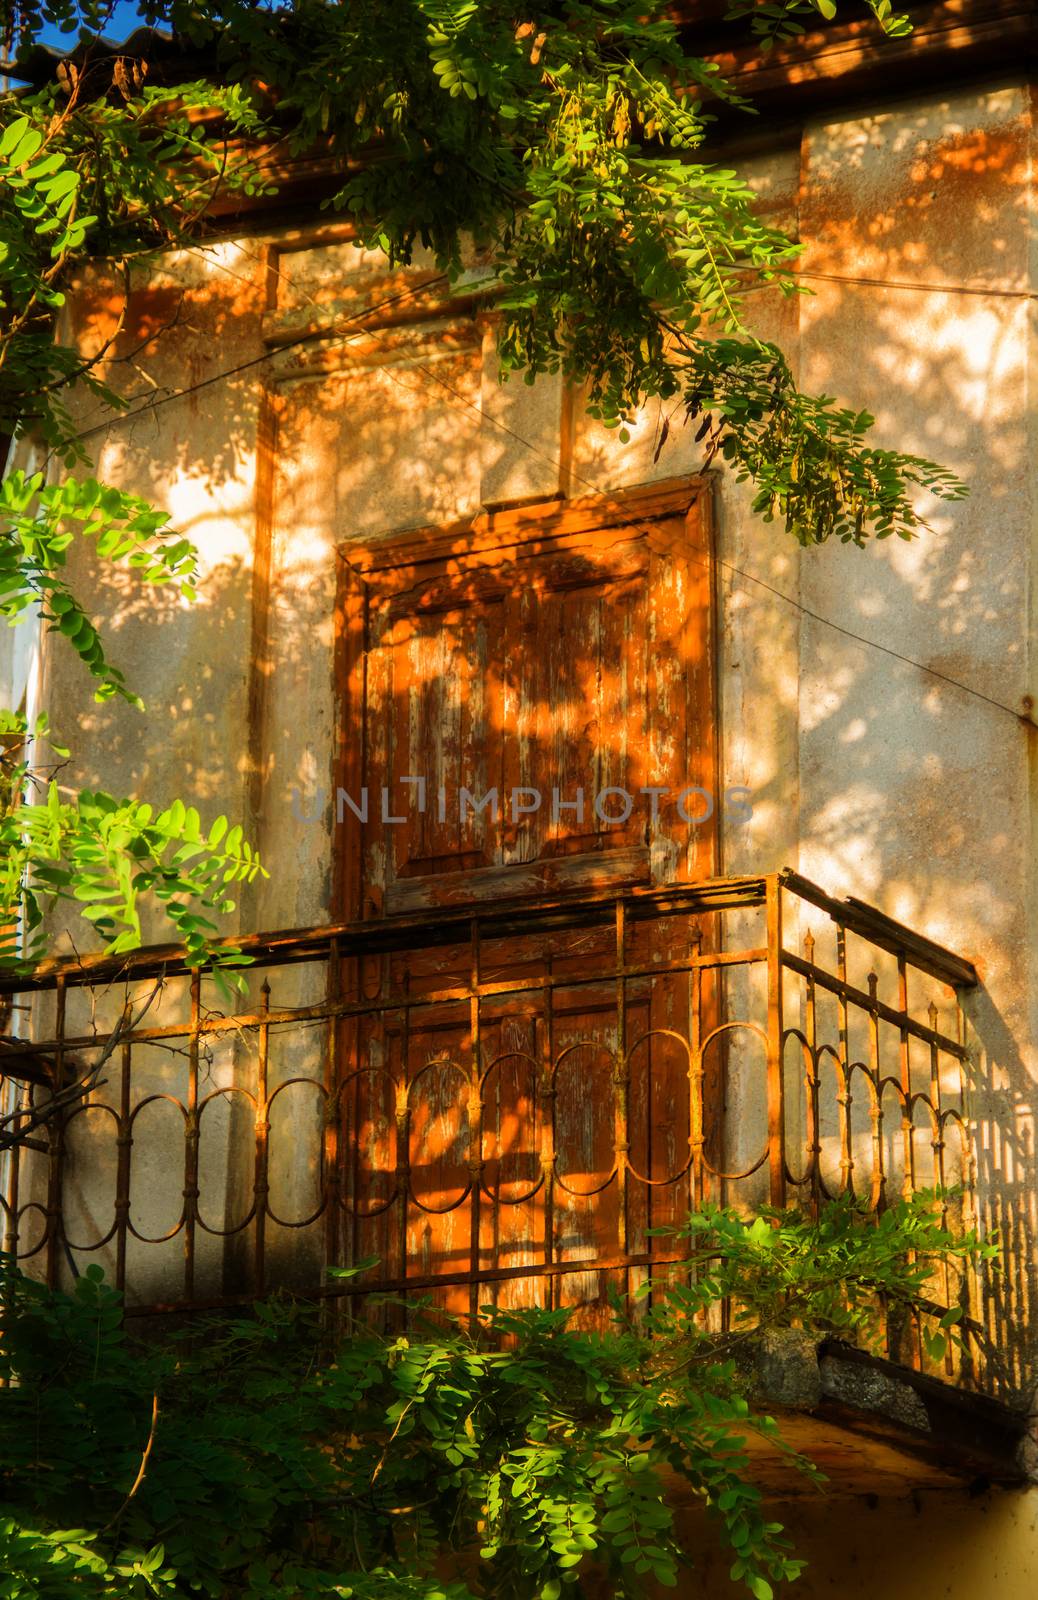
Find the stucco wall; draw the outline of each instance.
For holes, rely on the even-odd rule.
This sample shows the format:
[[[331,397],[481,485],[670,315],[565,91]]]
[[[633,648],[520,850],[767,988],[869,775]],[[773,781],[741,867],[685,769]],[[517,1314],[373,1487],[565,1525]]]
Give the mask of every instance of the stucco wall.
[[[800,217],[809,271],[931,284],[929,292],[818,282],[800,317],[803,382],[844,397],[863,392],[884,440],[945,461],[969,481],[971,497],[960,506],[934,509],[934,534],[907,545],[826,550],[802,562],[802,600],[813,610],[971,687],[988,701],[862,647],[805,616],[801,638],[801,868],[837,892],[856,892],[975,957],[986,981],[974,1009],[978,1045],[975,1101],[983,1199],[1024,1270],[1012,1269],[992,1293],[991,1309],[1010,1357],[1010,1381],[1029,1386],[1021,1332],[1030,1308],[1035,1185],[1031,1104],[1036,1061],[1032,770],[1034,734],[1013,718],[1034,686],[1034,638],[1032,616],[1034,502],[1031,308],[1025,294],[1034,284],[1029,209],[1033,134],[1028,92],[1011,88],[900,107],[808,130],[804,141]]]

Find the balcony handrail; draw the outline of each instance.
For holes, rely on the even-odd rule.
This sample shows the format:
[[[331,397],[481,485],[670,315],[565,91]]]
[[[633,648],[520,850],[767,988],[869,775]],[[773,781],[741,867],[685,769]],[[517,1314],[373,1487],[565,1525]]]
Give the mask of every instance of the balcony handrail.
[[[971,960],[924,936],[859,898],[850,896],[839,901],[793,870],[786,868],[778,875],[782,886],[827,913],[847,931],[857,934],[877,946],[896,955],[904,955],[911,965],[956,989],[972,988],[980,984],[980,975]]]
[[[611,925],[619,901],[631,923],[671,916],[706,914],[765,905],[769,879],[764,874],[715,878],[657,888],[614,889],[556,897],[526,896],[495,906],[440,906],[419,914],[388,915],[379,919],[324,924],[214,940],[211,947],[216,958],[221,951],[238,950],[258,966],[279,966],[340,956],[377,955],[422,946],[444,946],[466,942],[475,924],[483,940]],[[788,867],[773,877],[778,885],[827,913],[837,925],[906,960],[908,964],[957,990],[976,987],[981,979],[971,960],[903,925],[868,903],[851,896],[839,901]],[[60,986],[92,986],[99,983],[186,975],[194,970],[181,944],[161,944],[114,956],[101,953],[46,958],[27,973],[0,973],[0,996],[50,991]],[[211,971],[213,959],[196,970]]]

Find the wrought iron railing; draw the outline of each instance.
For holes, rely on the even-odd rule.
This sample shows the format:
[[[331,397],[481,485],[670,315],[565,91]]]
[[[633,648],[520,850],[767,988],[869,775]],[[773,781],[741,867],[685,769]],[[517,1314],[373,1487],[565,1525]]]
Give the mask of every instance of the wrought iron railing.
[[[136,1311],[236,1301],[280,1284],[325,1294],[420,1293],[456,1310],[487,1303],[574,1303],[589,1317],[612,1285],[627,1289],[681,1249],[665,1231],[706,1200],[742,1205],[799,1200],[813,1207],[850,1188],[877,1208],[922,1186],[955,1191],[964,1224],[972,1221],[973,1167],[963,992],[978,981],[971,964],[855,900],[836,901],[791,873],[286,932],[246,939],[247,988],[229,1011],[205,971],[189,971],[176,947],[149,948],[127,957],[54,961],[0,988],[25,1040],[9,1039],[2,1053],[5,1245],[54,1284],[100,1260]],[[347,1282],[328,1278],[328,1267],[373,1263]]]

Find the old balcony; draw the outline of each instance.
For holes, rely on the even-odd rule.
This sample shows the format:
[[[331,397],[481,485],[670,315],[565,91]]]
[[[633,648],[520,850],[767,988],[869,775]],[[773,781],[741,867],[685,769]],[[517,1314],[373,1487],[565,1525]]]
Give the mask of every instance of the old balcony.
[[[572,1305],[577,1322],[594,1326],[611,1287],[626,1291],[682,1252],[666,1231],[701,1203],[819,1205],[850,1189],[877,1211],[894,1196],[939,1187],[963,1227],[975,1221],[977,1198],[967,997],[979,980],[970,963],[855,899],[837,901],[788,871],[609,895],[584,894],[261,935],[240,941],[253,962],[230,1008],[206,970],[188,970],[176,947],[152,947],[129,957],[62,959],[0,986],[11,1019],[3,1057],[5,1243],[29,1271],[59,1285],[100,1261],[135,1317],[240,1303],[276,1287],[363,1303],[388,1290],[466,1315],[489,1303]],[[974,1282],[934,1287],[967,1299],[967,1352],[927,1373],[916,1328],[892,1333],[888,1362],[827,1346],[768,1380],[797,1437],[858,1489],[1020,1476],[1021,1420],[993,1399],[993,1337]],[[328,1267],[369,1262],[359,1277],[336,1281]]]

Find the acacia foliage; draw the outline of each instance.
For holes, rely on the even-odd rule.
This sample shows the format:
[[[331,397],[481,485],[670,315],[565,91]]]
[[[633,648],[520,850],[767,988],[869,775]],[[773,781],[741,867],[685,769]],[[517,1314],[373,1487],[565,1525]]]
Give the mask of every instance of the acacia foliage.
[[[788,1471],[819,1478],[811,1462],[785,1445],[779,1428],[752,1403],[744,1354],[765,1327],[799,1325],[809,1336],[877,1336],[877,1295],[913,1310],[924,1300],[935,1260],[957,1270],[979,1244],[945,1232],[935,1200],[923,1197],[870,1218],[847,1199],[815,1221],[794,1213],[771,1213],[752,1221],[718,1209],[703,1212],[688,1231],[688,1265],[629,1304],[615,1301],[612,1325],[596,1333],[572,1327],[570,1310],[485,1311],[477,1327],[414,1314],[404,1332],[381,1332],[368,1321],[349,1322],[336,1335],[305,1306],[281,1298],[258,1304],[250,1317],[206,1319],[176,1333],[135,1343],[124,1330],[120,1299],[91,1266],[68,1295],[51,1293],[4,1265],[0,1296],[0,1592],[5,1600],[184,1600],[199,1593],[217,1600],[560,1600],[594,1592],[641,1600],[655,1583],[674,1589],[695,1564],[672,1511],[675,1492],[704,1506],[730,1551],[730,1575],[755,1600],[766,1600],[802,1567],[755,1482],[746,1443],[754,1433],[785,1454]],[[724,1299],[733,1307],[732,1332],[718,1335],[717,1309]],[[952,1338],[963,1308],[951,1303],[940,1318]],[[402,1309],[390,1301],[381,1315],[398,1326]]]
[[[201,75],[162,91],[123,72],[115,95],[90,86],[112,68],[88,59],[65,106],[53,88],[17,107],[46,130],[45,160],[67,163],[39,183],[89,183],[90,217],[75,216],[76,246],[118,256],[198,226],[216,144],[221,182],[255,189],[263,180],[247,156],[271,139],[299,154],[318,148],[331,156],[341,178],[327,205],[353,216],[363,239],[406,263],[419,243],[456,276],[469,242],[482,246],[488,288],[497,298],[502,366],[532,378],[560,367],[586,386],[588,408],[609,426],[622,427],[650,399],[693,423],[756,488],[755,508],[805,543],[912,535],[920,525],[917,489],[951,500],[963,493],[957,478],[930,461],[873,445],[869,413],[800,393],[781,350],[754,337],[745,292],[775,282],[792,294],[797,243],[759,218],[751,189],[738,172],[709,160],[708,134],[718,105],[749,109],[661,4],[634,0],[559,0],[516,7],[513,0],[354,0],[348,5],[312,0],[259,8],[245,0],[144,0],[142,16],[172,29]],[[732,8],[766,42],[836,13],[834,0],[739,1]],[[41,18],[70,22],[82,14],[72,0],[25,5],[7,2],[11,38],[26,39]],[[885,0],[869,0],[878,32],[902,33],[909,22]],[[185,195],[168,176],[189,161],[194,179]],[[220,112],[219,124],[181,109]]]
[[[91,616],[90,596],[75,593],[67,574],[76,546],[88,543],[102,569],[123,567],[142,584],[172,586],[186,603],[196,599],[198,553],[149,502],[81,471],[89,459],[66,400],[74,383],[111,412],[121,410],[123,399],[103,380],[103,348],[91,359],[55,337],[54,319],[65,304],[64,282],[75,265],[91,253],[127,254],[189,238],[217,183],[250,183],[251,163],[211,151],[189,115],[191,98],[149,89],[140,78],[119,104],[91,98],[76,75],[33,96],[0,96],[0,434],[17,435],[44,457],[38,471],[11,466],[0,484],[0,615],[11,625],[33,621],[69,644],[94,682],[97,702],[120,698],[143,711],[144,705],[111,657]],[[141,902],[153,900],[196,961],[205,959],[218,917],[235,909],[229,888],[265,870],[237,827],[218,817],[204,833],[197,811],[180,800],[160,808],[100,789],[78,792],[62,784],[62,769],[71,751],[52,738],[46,709],[31,720],[23,704],[0,710],[0,967],[28,968],[46,951],[45,911],[60,902],[75,906],[115,954],[142,942]],[[233,90],[211,87],[202,99],[239,136],[261,126],[247,100]],[[241,960],[232,947],[215,952],[218,982]]]

